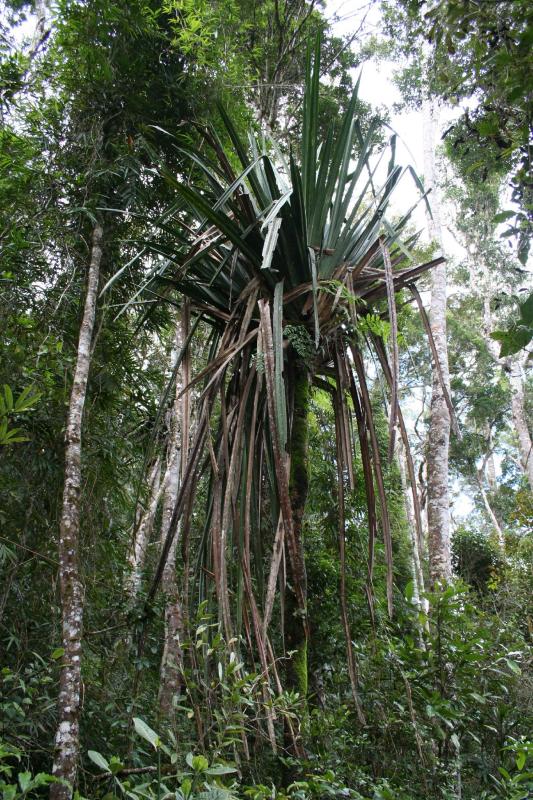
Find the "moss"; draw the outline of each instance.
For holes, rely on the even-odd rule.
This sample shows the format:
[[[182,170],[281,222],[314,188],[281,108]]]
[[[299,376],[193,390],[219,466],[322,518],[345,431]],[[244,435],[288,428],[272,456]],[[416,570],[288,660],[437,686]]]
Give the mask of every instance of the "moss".
[[[309,411],[310,389],[309,376],[304,366],[299,364],[294,369],[294,413],[290,444],[291,458],[290,490],[293,512],[300,523],[305,509],[308,487],[308,446],[309,426],[308,415]]]
[[[306,697],[308,690],[308,653],[307,640],[305,640],[293,656],[293,670],[296,676],[297,682],[297,689],[302,697]]]

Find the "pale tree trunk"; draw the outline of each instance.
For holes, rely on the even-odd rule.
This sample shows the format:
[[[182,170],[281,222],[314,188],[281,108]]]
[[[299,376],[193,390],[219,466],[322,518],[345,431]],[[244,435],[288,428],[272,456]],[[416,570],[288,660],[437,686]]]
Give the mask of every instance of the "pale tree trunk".
[[[498,520],[490,504],[484,485],[484,480],[486,476],[485,465],[483,465],[481,469],[477,470],[476,477],[481,497],[487,514],[490,520],[496,534],[499,546],[502,551],[505,549],[505,536]]]
[[[427,599],[422,597],[425,591],[425,584],[422,563],[422,557],[415,518],[415,510],[413,506],[412,490],[408,487],[407,478],[406,458],[403,444],[398,450],[398,461],[401,480],[402,490],[404,497],[405,507],[411,541],[411,568],[413,579],[413,603],[427,613],[429,606]]]
[[[485,488],[485,480],[487,483],[489,491],[495,491],[497,487],[496,476],[496,471],[493,450],[492,432],[490,424],[486,423],[484,427],[484,432],[487,442],[487,451],[480,469],[476,469],[476,478],[479,490],[484,507],[494,529],[500,549],[504,552],[505,546],[505,536],[500,523],[490,503],[489,496]]]
[[[136,601],[141,586],[143,569],[146,559],[146,555],[162,491],[161,476],[161,457],[157,457],[153,465],[148,480],[148,502],[146,508],[139,512],[136,519],[132,548],[128,557],[128,562],[130,571],[127,577],[125,588],[132,604]]]
[[[81,464],[81,444],[82,422],[91,357],[91,347],[93,336],[102,250],[103,229],[98,223],[93,230],[91,254],[83,318],[80,329],[76,364],[70,399],[65,438],[65,478],[59,536],[59,572],[62,618],[62,645],[64,652],[61,666],[58,708],[58,724],[55,741],[54,775],[67,781],[70,785],[51,784],[50,793],[51,800],[64,800],[71,797],[76,779],[79,756],[79,729],[81,682],[81,649],[83,610],[83,590],[80,575],[79,561]]]
[[[428,436],[428,497],[427,501],[430,578],[432,582],[449,580],[451,576],[450,531],[450,505],[448,483],[448,466],[451,419],[437,367],[433,364],[432,390]],[[424,165],[425,189],[432,189],[430,199],[433,218],[428,217],[428,226],[431,239],[437,243],[441,254],[443,250],[440,205],[435,176],[435,141],[438,118],[438,110],[433,102],[426,100],[423,106],[424,130]],[[432,271],[430,324],[445,386],[450,394],[446,323],[446,265],[442,264]]]
[[[162,577],[162,590],[166,597],[165,616],[165,636],[160,675],[159,706],[161,715],[171,719],[173,711],[173,698],[180,692],[182,679],[181,671],[183,662],[184,612],[183,604],[185,599],[180,594],[176,571],[176,554],[180,533],[179,529],[173,540],[164,569]],[[179,396],[190,381],[189,359],[186,353],[176,377],[176,389],[174,402],[170,413],[169,436],[161,528],[161,542],[165,541],[169,530],[188,454],[188,442],[190,422],[189,401],[189,393]],[[189,320],[189,310],[186,303],[176,327],[175,350],[174,364],[188,336]]]
[[[485,475],[487,482],[490,491],[495,491],[497,487],[496,474],[496,468],[493,449],[493,439],[491,426],[487,423],[485,426],[485,434],[487,442],[487,452],[485,462]]]
[[[46,20],[47,12],[46,3],[41,0],[37,0],[35,7],[36,23],[29,51],[27,55],[30,62],[34,59],[42,45],[48,37],[49,31],[46,30]]]
[[[490,306],[490,276],[485,266],[483,270],[484,331],[488,348],[494,359],[508,371],[511,394],[511,402],[512,420],[517,437],[521,468],[533,492],[533,444],[525,408],[524,385],[524,367],[529,354],[525,351],[504,359],[499,358],[497,342],[489,336],[494,328]],[[487,475],[490,486],[491,477],[490,472],[491,466],[489,462]]]
[[[496,342],[490,335],[494,328],[491,307],[493,282],[491,278],[490,269],[485,259],[478,239],[465,233],[467,249],[471,263],[470,278],[470,288],[473,295],[477,295],[481,301],[483,310],[482,315],[482,326],[484,338],[488,350],[495,362],[501,365],[498,353],[498,346]],[[505,535],[498,519],[490,504],[489,497],[485,489],[485,479],[490,492],[497,490],[496,469],[493,451],[493,442],[491,425],[486,421],[483,431],[487,441],[487,451],[481,469],[476,470],[476,479],[483,504],[487,515],[495,531],[499,545],[502,551],[505,549]]]
[[[518,441],[518,447],[522,469],[532,491],[533,491],[533,447],[531,434],[528,423],[525,407],[523,365],[528,355],[527,350],[524,354],[511,357],[509,368],[509,376],[511,391],[511,404],[513,421]]]

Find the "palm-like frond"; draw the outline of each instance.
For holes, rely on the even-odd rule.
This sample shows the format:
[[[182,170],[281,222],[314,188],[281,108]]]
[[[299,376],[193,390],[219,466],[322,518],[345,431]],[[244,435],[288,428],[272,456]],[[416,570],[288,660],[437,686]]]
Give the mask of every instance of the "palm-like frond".
[[[319,44],[309,56],[300,162],[292,153],[285,165],[272,143],[265,148],[242,142],[225,110],[220,110],[241,169],[237,174],[214,136],[206,134],[214,157],[210,159],[197,149],[186,154],[205,173],[205,185],[192,187],[166,174],[188,210],[187,227],[180,226],[174,251],[165,245],[166,266],[153,277],[190,300],[191,313],[212,325],[216,344],[210,364],[190,383],[201,387],[197,427],[173,519],[148,596],[153,599],[183,510],[189,506],[201,473],[209,472],[209,499],[203,551],[205,574],[212,575],[219,611],[229,641],[234,635],[237,615],[230,601],[230,589],[243,585],[244,599],[263,670],[276,670],[268,631],[283,549],[291,569],[285,605],[287,623],[300,632],[286,632],[288,649],[298,650],[307,637],[306,584],[302,531],[306,492],[306,418],[310,387],[314,382],[331,393],[336,422],[336,457],[339,480],[339,534],[341,573],[341,615],[348,642],[350,675],[355,695],[356,679],[344,593],[344,481],[353,486],[354,429],[363,466],[369,526],[368,592],[371,596],[375,538],[381,526],[385,546],[388,604],[392,614],[393,575],[391,531],[380,456],[358,330],[359,319],[369,313],[387,314],[395,326],[394,294],[440,261],[413,266],[406,243],[399,241],[408,216],[394,224],[385,220],[389,201],[404,172],[396,163],[393,139],[386,178],[376,190],[377,168],[372,155],[377,146],[378,123],[373,121],[364,135],[355,117],[356,93],[347,110],[337,139],[330,133],[322,144],[318,142]],[[380,339],[375,346],[392,391],[391,440],[397,421],[406,444],[405,428],[397,402],[397,354],[389,367],[386,348]],[[255,551],[252,539],[264,537],[267,524],[262,496],[267,486],[271,535]],[[264,565],[258,551],[271,552],[266,589],[260,594]]]

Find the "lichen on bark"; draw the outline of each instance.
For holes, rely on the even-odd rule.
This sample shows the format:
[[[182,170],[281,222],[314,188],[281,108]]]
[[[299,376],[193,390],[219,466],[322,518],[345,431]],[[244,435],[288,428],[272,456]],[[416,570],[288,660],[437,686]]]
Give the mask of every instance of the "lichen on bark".
[[[93,230],[91,254],[82,323],[80,329],[76,363],[70,399],[65,438],[65,476],[59,536],[59,576],[62,618],[62,645],[64,653],[60,674],[60,688],[58,702],[58,723],[55,740],[54,775],[65,782],[50,784],[50,800],[67,800],[71,797],[76,780],[79,751],[79,728],[81,681],[81,649],[83,614],[83,592],[79,563],[80,497],[81,487],[81,439],[83,415],[89,374],[102,250],[103,228],[97,223]]]

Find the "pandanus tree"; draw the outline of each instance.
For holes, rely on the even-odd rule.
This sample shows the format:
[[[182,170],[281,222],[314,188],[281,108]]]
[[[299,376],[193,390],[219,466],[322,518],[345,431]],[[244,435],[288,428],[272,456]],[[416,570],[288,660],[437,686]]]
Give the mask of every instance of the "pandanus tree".
[[[281,585],[285,652],[290,654],[283,679],[285,687],[306,694],[309,628],[303,530],[308,484],[308,410],[313,387],[319,386],[330,394],[335,416],[335,444],[332,450],[338,472],[340,575],[345,576],[344,498],[346,485],[354,486],[354,458],[361,458],[366,495],[369,537],[368,593],[371,597],[375,537],[383,535],[387,572],[388,607],[392,614],[393,577],[391,532],[378,443],[364,361],[365,347],[373,345],[390,388],[390,457],[394,446],[394,432],[398,427],[408,451],[407,435],[398,402],[398,364],[395,295],[439,261],[416,265],[410,256],[409,243],[400,241],[410,213],[393,223],[385,219],[390,197],[406,171],[394,163],[394,139],[389,143],[390,158],[377,187],[380,165],[388,162],[375,120],[364,133],[355,115],[356,92],[348,106],[337,136],[330,131],[321,143],[318,134],[319,82],[319,45],[309,54],[299,157],[291,153],[286,161],[274,143],[243,143],[225,110],[220,109],[233,151],[226,153],[213,132],[204,131],[206,148],[184,152],[203,177],[195,186],[168,174],[182,205],[164,222],[165,240],[151,246],[160,258],[144,286],[179,301],[186,297],[192,319],[202,320],[209,328],[209,362],[184,389],[197,397],[196,427],[172,517],[147,596],[149,604],[157,591],[182,518],[189,518],[200,485],[208,485],[204,529],[198,555],[200,592],[215,596],[227,642],[233,641],[243,618],[263,671],[280,690],[281,682],[269,632],[277,589]],[[370,315],[391,321],[390,347],[376,335],[365,341],[362,321]],[[340,590],[340,612],[346,636],[349,672],[356,699],[356,673],[342,576]],[[408,461],[420,536],[420,517],[412,460]],[[185,354],[191,335],[183,341]]]

